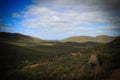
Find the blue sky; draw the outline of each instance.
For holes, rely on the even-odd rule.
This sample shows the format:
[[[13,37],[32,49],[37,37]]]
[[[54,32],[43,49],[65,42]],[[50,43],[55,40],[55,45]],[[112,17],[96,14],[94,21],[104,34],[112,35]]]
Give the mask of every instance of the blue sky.
[[[73,36],[84,36],[82,35],[89,36],[106,35],[115,36],[119,36],[120,34],[120,17],[119,12],[120,7],[119,5],[120,1],[118,0],[105,0],[107,1],[101,0],[63,0],[65,1],[59,0],[0,0],[0,31],[3,32],[21,33],[23,34],[32,36],[37,37],[42,39],[53,40],[57,40],[62,39]]]

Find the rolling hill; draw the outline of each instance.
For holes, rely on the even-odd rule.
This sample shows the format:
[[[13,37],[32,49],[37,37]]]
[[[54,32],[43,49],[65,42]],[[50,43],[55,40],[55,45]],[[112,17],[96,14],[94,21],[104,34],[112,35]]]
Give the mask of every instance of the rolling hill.
[[[0,44],[1,54],[2,56],[0,57],[2,60],[0,61],[6,61],[3,63],[8,63],[6,64],[12,63],[16,63],[18,64],[25,60],[32,60],[43,59],[41,58],[47,59],[46,58],[51,56],[52,57],[54,56],[67,55],[71,54],[73,52],[83,52],[83,53],[85,52],[87,47],[90,45],[94,46],[97,45],[101,45],[100,43],[94,42],[78,43],[80,44],[73,42],[67,42],[63,43],[56,41],[48,41],[36,38],[29,36],[23,35],[18,33],[14,33],[0,32],[0,42],[1,46]],[[17,58],[17,63],[16,61]],[[40,57],[42,56],[42,58]],[[6,59],[7,57],[7,61]]]
[[[5,41],[10,41],[14,42],[12,41],[17,42],[44,42],[45,40],[40,39],[33,37],[25,35],[18,33],[12,33],[4,32],[0,32],[0,40]]]
[[[120,38],[119,37],[113,40],[113,41],[106,44],[102,44],[97,42],[94,42],[86,40],[86,42],[82,43],[72,42],[68,42],[52,41],[48,41],[36,38],[29,36],[24,35],[17,33],[9,33],[1,32],[0,35],[0,79],[3,80],[52,80],[58,80],[56,79],[63,80],[92,80],[92,74],[89,69],[90,68],[86,68],[87,64],[86,63],[88,59],[90,51],[89,51],[88,47],[91,46],[97,47],[98,46],[102,47],[105,46],[104,50],[105,49],[109,50],[108,55],[109,55],[115,56],[114,57],[110,59],[114,62],[116,61],[115,65],[117,65],[119,62],[119,56],[118,58],[119,52],[119,42]],[[77,53],[75,52],[79,52],[83,54],[80,56],[71,56],[71,53]],[[34,64],[38,64],[38,66],[34,68],[29,67]],[[103,38],[103,37],[103,36],[99,36],[99,39]],[[106,39],[106,36],[104,36],[105,39]],[[83,41],[85,39],[84,37]],[[90,40],[88,37],[87,38]]]
[[[116,38],[104,35],[100,35],[100,36],[93,37],[87,36],[79,36],[71,37],[60,41],[63,42],[74,42],[79,43],[92,42],[103,43],[107,43],[115,39]]]
[[[35,59],[40,59],[42,55],[43,58],[44,56],[44,59],[51,56],[66,55],[68,55],[73,52],[78,52],[87,53],[88,49],[87,51],[86,49],[91,46],[95,46],[104,45],[100,43],[104,42],[105,44],[105,40],[107,42],[115,38],[106,36],[88,37],[90,36],[76,37],[76,38],[74,37],[67,40],[76,40],[73,42],[71,42],[67,41],[69,42],[64,41],[66,42],[54,41],[49,41],[36,38],[29,36],[23,35],[18,33],[14,33],[0,32],[0,42],[1,56],[2,54],[1,58],[3,62],[6,56],[9,60],[7,61],[11,61],[10,63],[12,63],[12,61],[15,63],[16,63],[16,58],[21,60],[18,60],[18,63],[27,59],[28,60],[34,60],[36,56],[37,57],[40,57]],[[106,44],[107,45],[117,46],[118,42],[117,44],[114,44],[119,41],[118,38],[116,42],[116,39],[114,40],[110,43]],[[85,42],[83,43],[77,43],[78,38],[80,41],[81,42]],[[112,48],[111,49],[112,51]]]
[[[12,33],[0,32],[0,60],[1,64],[0,65],[0,70],[5,70],[2,68],[9,68],[12,64],[12,66],[21,64],[25,61],[27,60],[28,61],[34,63],[32,62],[36,62],[40,60],[45,60],[49,59],[49,57],[61,56],[68,55],[72,52],[75,51],[82,50],[78,47],[75,46],[77,45],[70,45],[69,43],[69,45],[58,42],[48,41],[32,37],[16,33]]]

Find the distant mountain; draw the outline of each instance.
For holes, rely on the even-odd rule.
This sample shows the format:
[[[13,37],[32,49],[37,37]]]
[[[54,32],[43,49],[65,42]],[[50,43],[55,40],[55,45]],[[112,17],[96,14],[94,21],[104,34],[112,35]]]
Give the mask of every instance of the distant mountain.
[[[68,38],[67,38],[63,40],[58,41],[54,41],[44,40],[30,36],[25,35],[18,33],[12,33],[4,32],[0,32],[0,39],[1,41],[5,41],[20,42],[33,42],[31,43],[35,42],[33,43],[46,42],[68,42],[83,43],[89,42],[102,43],[106,43],[110,42],[115,39],[115,37],[105,36],[107,35],[102,35],[94,37],[88,36],[75,36]]]
[[[36,38],[29,36],[18,33],[12,33],[4,32],[0,32],[0,40],[4,41],[8,41],[21,42],[40,42],[44,41],[44,40]]]
[[[91,42],[103,43],[107,43],[115,39],[116,38],[104,35],[100,35],[100,36],[93,37],[87,36],[79,36],[71,37],[60,41],[63,42],[74,42],[78,43]]]

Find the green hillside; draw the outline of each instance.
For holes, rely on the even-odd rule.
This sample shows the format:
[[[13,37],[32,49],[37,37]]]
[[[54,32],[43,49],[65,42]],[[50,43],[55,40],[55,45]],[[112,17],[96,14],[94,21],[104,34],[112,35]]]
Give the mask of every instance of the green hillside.
[[[78,43],[62,43],[54,41],[47,41],[39,39],[33,38],[31,38],[31,37],[16,33],[0,33],[0,56],[0,63],[1,61],[0,68],[0,79],[3,80],[46,80],[50,79],[55,80],[58,78],[60,79],[58,80],[67,80],[65,79],[69,77],[69,80],[80,79],[84,78],[84,76],[88,75],[85,73],[81,73],[81,75],[77,75],[77,78],[75,73],[79,70],[80,73],[82,69],[82,66],[84,67],[86,65],[84,63],[87,59],[87,54],[85,57],[85,55],[81,57],[79,56],[74,56],[76,57],[71,56],[71,53],[75,52],[79,52],[86,53],[87,49],[86,45],[82,46],[78,45],[75,45]],[[38,64],[39,66],[35,68],[29,68],[31,67],[29,66],[34,64]],[[84,64],[84,65],[81,66],[81,64]],[[24,71],[24,67],[26,67],[25,69]],[[91,78],[92,77],[88,76],[89,77]],[[79,68],[80,66],[81,68]],[[86,72],[85,70],[84,72]]]
[[[107,44],[103,44],[96,42],[92,42],[90,41],[83,43],[67,42],[51,41],[42,40],[37,38],[32,37],[16,33],[0,33],[0,56],[0,63],[1,61],[0,68],[0,80],[92,80],[93,78],[93,72],[92,72],[90,67],[88,67],[87,62],[92,50],[95,48],[99,50],[99,52],[105,52],[104,50],[107,48],[111,47],[110,46],[116,47],[117,44],[120,45],[118,44],[120,43],[115,43],[119,41],[119,39],[116,39],[111,42]],[[78,53],[78,52],[82,54],[75,56],[71,56],[71,53]],[[107,54],[105,55],[110,55],[109,52],[106,52]],[[113,58],[110,58],[110,59],[114,61]],[[103,59],[103,53],[101,53],[102,56]],[[110,48],[112,51],[112,47]],[[116,58],[117,60],[118,62],[118,58]],[[115,55],[118,54],[117,52]]]
[[[0,55],[1,63],[2,63],[1,70],[4,68],[9,68],[9,66],[13,66],[14,67],[18,65],[24,63],[22,62],[27,61],[31,63],[32,63],[36,62],[40,60],[46,60],[50,58],[51,59],[52,57],[61,56],[69,55],[73,52],[81,51],[84,52],[83,48],[76,46],[76,44],[72,45],[74,44],[68,44],[56,42],[51,41],[47,41],[35,38],[20,34],[16,33],[0,33],[0,41],[1,39],[0,45],[1,57]]]
[[[74,42],[81,43],[88,42],[92,42],[103,43],[107,43],[115,39],[113,38],[115,37],[105,36],[107,35],[103,35],[94,37],[86,36],[77,36],[68,38],[61,41],[62,42]]]
[[[45,40],[40,39],[33,37],[21,34],[17,33],[12,33],[4,32],[0,32],[0,40],[5,41],[19,42],[43,42],[44,41],[45,43]]]

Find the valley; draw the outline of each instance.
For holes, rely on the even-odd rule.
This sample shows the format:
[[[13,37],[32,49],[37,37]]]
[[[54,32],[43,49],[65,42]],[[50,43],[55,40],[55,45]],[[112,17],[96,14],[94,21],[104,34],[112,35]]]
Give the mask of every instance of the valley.
[[[119,37],[113,40],[111,38],[112,42],[105,43],[101,43],[89,41],[82,43],[73,42],[49,41],[40,39],[24,35],[20,34],[8,33],[0,33],[0,52],[0,63],[1,61],[0,68],[0,72],[1,80],[92,80],[93,78],[93,72],[91,68],[89,67],[87,63],[90,56],[93,50],[95,50],[99,58],[103,60],[104,61],[107,55],[108,57],[109,55],[109,60],[111,60],[113,69],[114,68],[117,67],[119,67],[119,57],[115,55],[119,55],[119,49],[116,49],[116,47],[120,47],[119,38]],[[80,53],[80,55],[70,55],[73,53]],[[111,55],[113,56],[115,57],[111,57]]]

